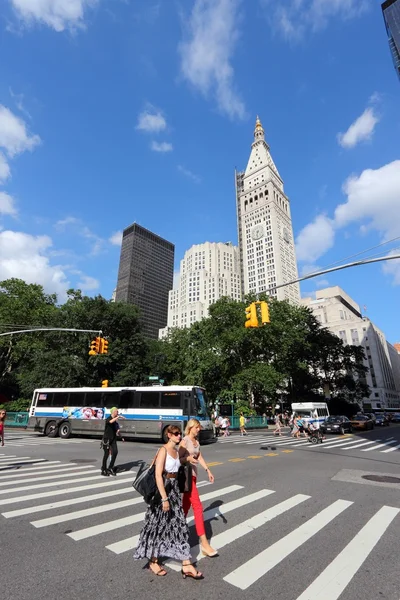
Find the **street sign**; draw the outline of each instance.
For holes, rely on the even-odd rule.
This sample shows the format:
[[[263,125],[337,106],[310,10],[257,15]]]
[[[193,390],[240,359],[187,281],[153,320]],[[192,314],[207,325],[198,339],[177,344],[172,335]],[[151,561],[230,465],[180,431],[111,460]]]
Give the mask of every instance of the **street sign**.
[[[148,379],[150,381],[158,381],[159,379],[159,377],[157,376],[149,376]]]

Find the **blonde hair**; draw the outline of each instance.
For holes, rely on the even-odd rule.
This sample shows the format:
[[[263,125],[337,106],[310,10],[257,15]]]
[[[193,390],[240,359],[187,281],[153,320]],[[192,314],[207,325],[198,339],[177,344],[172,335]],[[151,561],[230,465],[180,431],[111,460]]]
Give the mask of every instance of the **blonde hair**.
[[[185,435],[189,435],[190,432],[193,427],[198,426],[201,428],[201,425],[198,419],[192,418],[188,421],[188,422],[185,429]]]

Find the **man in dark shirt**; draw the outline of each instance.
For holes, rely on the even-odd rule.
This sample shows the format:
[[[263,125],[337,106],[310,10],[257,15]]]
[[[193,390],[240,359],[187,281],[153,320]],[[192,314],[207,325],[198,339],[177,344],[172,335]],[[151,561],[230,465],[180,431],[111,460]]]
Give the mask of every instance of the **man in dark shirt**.
[[[103,447],[104,453],[101,474],[105,476],[111,475],[116,476],[116,471],[114,467],[115,461],[118,453],[117,440],[117,433],[119,429],[118,420],[120,416],[116,407],[113,407],[110,411],[109,417],[107,417],[103,437]],[[112,455],[108,469],[107,468],[108,455]]]

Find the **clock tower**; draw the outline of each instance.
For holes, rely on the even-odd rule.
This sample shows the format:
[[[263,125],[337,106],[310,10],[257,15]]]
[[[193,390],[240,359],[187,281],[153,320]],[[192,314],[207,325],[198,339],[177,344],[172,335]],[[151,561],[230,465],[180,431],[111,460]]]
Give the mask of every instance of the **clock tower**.
[[[295,284],[274,290],[275,286],[297,279],[298,275],[289,200],[285,194],[282,180],[271,156],[269,147],[265,140],[264,131],[260,120],[257,116],[250,157],[245,172],[236,172],[236,192],[238,231],[242,285],[243,294],[253,293],[258,294],[264,292],[273,297],[296,304],[300,302],[299,284]]]

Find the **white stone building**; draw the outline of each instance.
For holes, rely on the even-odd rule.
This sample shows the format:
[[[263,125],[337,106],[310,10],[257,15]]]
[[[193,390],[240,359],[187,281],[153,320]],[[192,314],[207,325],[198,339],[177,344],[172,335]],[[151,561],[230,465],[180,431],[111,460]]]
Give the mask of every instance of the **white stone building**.
[[[165,337],[170,329],[187,327],[207,316],[209,306],[222,297],[229,297],[236,300],[241,300],[241,285],[239,255],[238,248],[230,243],[207,243],[192,246],[185,254],[180,264],[179,282],[178,287],[169,292],[168,320],[166,328],[160,329],[159,338]]]
[[[238,234],[241,268],[242,288],[244,294],[265,292],[280,300],[287,300],[297,305],[300,300],[299,284],[295,284],[275,290],[275,286],[297,279],[298,275],[291,217],[289,199],[285,194],[283,182],[270,154],[269,147],[265,140],[263,126],[257,117],[250,157],[245,172],[236,173],[236,191]]]
[[[321,324],[342,339],[344,344],[361,345],[364,349],[366,357],[364,364],[369,370],[366,374],[366,381],[371,391],[370,397],[363,400],[364,408],[369,409],[400,408],[400,367],[399,356],[393,346],[387,342],[384,333],[365,316],[362,316],[359,305],[353,300],[338,286],[317,290],[315,298],[302,298],[301,304],[310,308]]]

